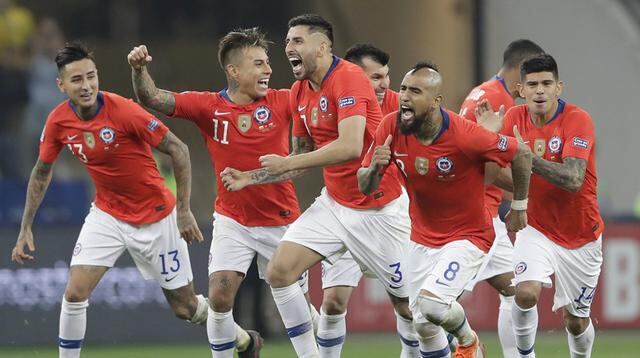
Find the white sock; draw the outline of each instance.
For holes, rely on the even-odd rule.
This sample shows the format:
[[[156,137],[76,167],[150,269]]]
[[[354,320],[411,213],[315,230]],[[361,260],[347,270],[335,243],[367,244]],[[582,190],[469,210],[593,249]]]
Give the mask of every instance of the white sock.
[[[420,357],[418,336],[411,320],[407,320],[394,311],[396,315],[396,325],[398,334],[400,338],[402,348],[400,358],[418,358]]]
[[[498,333],[504,357],[517,357],[518,353],[516,346],[514,333],[512,319],[512,312],[511,312],[514,300],[514,296],[507,296],[499,295],[500,299],[500,303],[498,321]]]
[[[197,306],[196,311],[193,316],[189,321],[190,322],[199,325],[206,325],[208,316],[209,306],[207,298],[202,295],[197,295],[196,297],[198,302]]]
[[[593,344],[595,337],[595,331],[592,323],[590,320],[589,325],[585,331],[578,335],[574,336],[567,331],[568,337],[568,342],[570,350],[570,358],[590,358]]]
[[[415,324],[418,334],[420,357],[439,358],[449,358],[451,353],[449,347],[449,343],[444,330],[439,326],[427,321],[424,323]]]
[[[528,309],[524,310],[521,308],[514,302],[512,309],[513,328],[516,342],[516,345],[520,358],[534,358],[535,354],[534,347],[536,334],[538,323],[538,317],[537,306],[534,306]]]
[[[88,300],[80,302],[69,302],[63,297],[60,316],[59,327],[59,358],[76,358],[80,357],[81,346],[86,332],[86,310],[88,306]]]
[[[447,340],[449,344],[449,348],[452,353],[456,351],[459,344],[457,338],[451,334],[447,332],[446,334]]]
[[[319,353],[313,333],[311,318],[307,302],[298,283],[286,287],[278,288],[271,288],[273,297],[279,311],[288,334],[296,352],[299,357],[318,357]]]
[[[251,337],[248,332],[241,327],[236,323],[234,321],[236,332],[236,347],[239,352],[244,352],[248,347],[251,342]]]
[[[321,358],[338,358],[340,357],[346,334],[346,312],[338,315],[327,315],[322,308],[321,311],[318,327],[317,336],[317,342]]]
[[[210,307],[209,309],[207,323],[207,333],[213,358],[232,358],[236,347],[236,327],[233,317],[232,310],[227,312],[214,312]]]
[[[320,319],[320,315],[315,307],[310,302],[309,305],[309,309],[312,321],[314,334],[318,335],[317,334],[319,321]]]

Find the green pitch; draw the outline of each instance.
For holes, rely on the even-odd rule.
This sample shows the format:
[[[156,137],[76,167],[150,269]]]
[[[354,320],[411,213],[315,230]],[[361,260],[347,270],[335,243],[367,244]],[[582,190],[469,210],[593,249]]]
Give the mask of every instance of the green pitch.
[[[109,357],[146,358],[205,357],[211,357],[210,352],[205,343],[201,345],[196,344],[184,345],[131,345],[115,347],[95,346],[88,344],[83,350],[82,358],[105,358]],[[392,358],[398,356],[399,343],[393,335],[360,335],[352,334],[348,338],[343,350],[342,357]],[[599,357],[634,358],[640,356],[640,345],[638,341],[639,331],[610,331],[608,332],[597,332],[596,340],[592,356]],[[562,331],[540,334],[536,344],[536,352],[538,357],[553,358],[565,358],[569,356],[566,340],[566,334]],[[21,348],[0,347],[0,358],[29,358],[33,357],[52,358],[57,357],[57,349],[53,347]],[[271,340],[266,342],[261,356],[267,358],[296,358],[289,341],[281,340]],[[487,358],[502,357],[496,333],[484,333],[480,335],[487,348]]]

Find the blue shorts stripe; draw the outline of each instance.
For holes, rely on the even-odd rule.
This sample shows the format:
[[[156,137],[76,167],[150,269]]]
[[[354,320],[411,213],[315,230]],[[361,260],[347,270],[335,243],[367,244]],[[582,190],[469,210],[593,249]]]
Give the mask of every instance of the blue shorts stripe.
[[[230,342],[219,344],[210,343],[211,350],[216,351],[223,351],[235,348],[236,344],[235,341],[232,341]]]
[[[406,345],[412,347],[418,347],[419,345],[419,341],[415,340],[406,339],[406,338],[399,334],[400,339],[404,345]]]
[[[296,326],[289,328],[287,328],[287,333],[290,338],[293,338],[303,334],[311,330],[312,329],[312,325],[311,321],[309,321]]]
[[[316,336],[318,345],[322,346],[323,347],[333,347],[344,343],[345,339],[344,335],[341,336],[336,338],[326,339],[324,339]]]
[[[527,355],[533,352],[534,350],[534,346],[533,346],[530,348],[525,350],[521,349],[518,346],[517,348],[521,356],[522,355]]]
[[[67,349],[77,349],[81,348],[83,340],[84,339],[76,340],[71,340],[60,338],[58,338],[58,343],[60,348]]]
[[[450,353],[450,350],[448,346],[444,348],[444,349],[436,351],[429,352],[425,352],[421,350],[420,349],[421,358],[437,358],[448,357]]]

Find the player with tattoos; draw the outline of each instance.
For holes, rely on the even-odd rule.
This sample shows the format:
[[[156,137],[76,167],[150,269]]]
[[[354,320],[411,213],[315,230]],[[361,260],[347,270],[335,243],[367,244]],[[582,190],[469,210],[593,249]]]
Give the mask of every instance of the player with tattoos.
[[[143,276],[158,281],[176,317],[203,325],[207,319],[207,299],[194,293],[187,242],[204,240],[190,209],[191,171],[188,148],[158,120],[134,102],[112,93],[99,90],[98,72],[93,56],[81,44],[70,44],[59,51],[55,59],[58,69],[57,87],[70,98],[56,107],[49,115],[41,139],[39,158],[30,177],[20,233],[11,258],[20,264],[35,258],[25,248],[32,252],[35,248],[31,227],[36,213],[51,180],[53,163],[65,145],[86,167],[96,187],[96,197],[79,235],[70,264],[70,275],[62,301],[59,328],[59,354],[62,358],[79,357],[86,330],[88,300],[93,290],[107,271],[127,249]],[[177,200],[166,187],[152,156],[151,146],[172,157],[177,184]]]

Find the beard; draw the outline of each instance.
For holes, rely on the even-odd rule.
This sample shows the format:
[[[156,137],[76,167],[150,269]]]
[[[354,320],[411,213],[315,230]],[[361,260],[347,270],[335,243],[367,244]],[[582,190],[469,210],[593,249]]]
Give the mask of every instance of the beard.
[[[415,134],[419,132],[422,125],[431,113],[432,112],[427,112],[420,116],[416,116],[414,112],[414,117],[411,123],[406,124],[401,120],[402,111],[398,111],[396,118],[397,124],[397,128],[399,128],[400,133],[404,135],[410,135]]]

